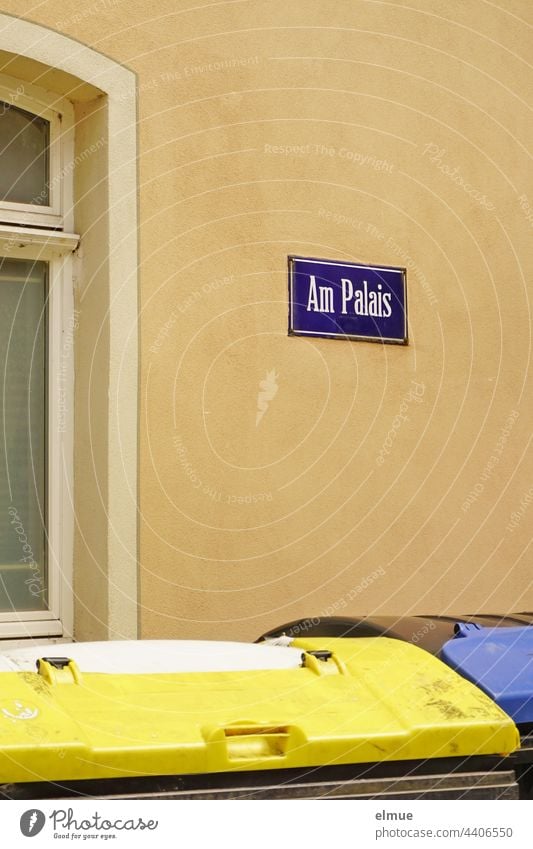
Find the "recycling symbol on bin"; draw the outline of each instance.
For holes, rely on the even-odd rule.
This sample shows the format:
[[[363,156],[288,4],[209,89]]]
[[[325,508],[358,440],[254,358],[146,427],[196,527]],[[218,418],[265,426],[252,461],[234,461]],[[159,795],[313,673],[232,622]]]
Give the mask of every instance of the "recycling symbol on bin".
[[[0,708],[0,712],[8,719],[15,720],[30,720],[36,718],[40,711],[32,705],[16,700],[8,702],[4,702]]]

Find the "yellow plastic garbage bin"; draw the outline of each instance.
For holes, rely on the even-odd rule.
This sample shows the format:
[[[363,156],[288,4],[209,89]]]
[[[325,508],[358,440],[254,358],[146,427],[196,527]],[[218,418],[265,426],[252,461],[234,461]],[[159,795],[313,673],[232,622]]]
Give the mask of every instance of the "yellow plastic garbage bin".
[[[4,798],[60,796],[72,794],[136,796],[159,794],[166,797],[271,798],[277,795],[412,798],[428,797],[515,798],[517,789],[511,772],[501,766],[501,757],[518,748],[519,736],[513,721],[484,693],[433,656],[412,645],[387,638],[337,639],[296,639],[290,646],[176,641],[61,645],[61,654],[35,657],[36,649],[5,655],[0,678],[0,791]]]

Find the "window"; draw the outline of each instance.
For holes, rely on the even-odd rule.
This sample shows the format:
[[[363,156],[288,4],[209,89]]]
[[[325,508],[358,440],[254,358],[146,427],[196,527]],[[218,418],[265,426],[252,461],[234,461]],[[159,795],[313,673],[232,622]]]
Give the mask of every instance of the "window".
[[[10,175],[0,191],[0,257],[46,263],[46,366],[45,495],[47,609],[0,612],[0,639],[18,641],[23,637],[53,638],[59,634],[81,640],[136,637],[138,633],[138,463],[137,440],[138,404],[138,319],[137,150],[137,91],[134,71],[60,32],[4,13],[0,30],[0,69],[12,77],[0,76],[0,111],[20,110],[12,120],[29,127],[34,139],[49,133],[45,163],[48,197],[32,190],[21,200],[8,196],[17,175]],[[0,173],[6,160],[7,122],[0,143]],[[82,232],[80,250],[76,250],[75,232]],[[76,221],[73,217],[73,186],[76,199]],[[73,287],[79,313],[74,312]],[[72,566],[76,590],[72,592]]]
[[[9,202],[49,207],[50,199],[49,178],[48,173],[50,141],[50,122],[43,118],[4,102],[0,104],[1,123],[3,142],[3,165],[0,175],[0,199]]]
[[[2,366],[2,397],[0,401],[0,434],[2,449],[0,456],[0,514],[5,518],[0,527],[0,612],[46,609],[48,599],[47,553],[45,536],[46,520],[45,482],[46,478],[46,364],[47,330],[46,323],[47,262],[1,258],[0,263],[0,362]]]
[[[23,82],[2,78],[0,85],[0,535],[0,637],[39,636],[60,636],[63,632],[62,620],[69,616],[72,556],[71,537],[72,512],[68,496],[72,474],[72,406],[73,344],[76,315],[73,308],[72,279],[72,255],[79,238],[68,231],[72,228],[72,110],[70,104]]]
[[[10,86],[7,78],[0,78],[0,147],[2,162],[0,173],[0,217],[3,222],[13,222],[48,227],[65,227],[65,216],[68,212],[68,192],[70,180],[65,179],[68,157],[71,152],[67,148],[70,135],[67,130],[70,104],[63,104],[63,112],[49,107],[46,102],[54,100],[43,93],[39,96],[33,86],[13,81]],[[34,100],[27,96],[30,89],[35,95]]]

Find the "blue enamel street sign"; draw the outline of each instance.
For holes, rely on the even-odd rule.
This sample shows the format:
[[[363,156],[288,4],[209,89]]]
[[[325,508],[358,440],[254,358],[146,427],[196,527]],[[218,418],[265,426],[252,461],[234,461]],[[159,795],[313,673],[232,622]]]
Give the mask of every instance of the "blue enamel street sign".
[[[402,268],[370,266],[317,259],[289,256],[289,335],[355,339],[387,343],[408,344],[407,323],[406,271]]]

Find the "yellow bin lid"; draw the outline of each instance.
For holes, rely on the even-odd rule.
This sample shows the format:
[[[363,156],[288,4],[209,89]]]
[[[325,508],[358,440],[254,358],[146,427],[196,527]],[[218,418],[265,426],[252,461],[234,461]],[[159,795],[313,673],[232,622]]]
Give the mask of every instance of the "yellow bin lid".
[[[481,691],[431,655],[413,645],[386,638],[318,639],[293,640],[281,663],[272,655],[273,646],[241,644],[249,655],[246,663],[221,662],[220,644],[204,642],[202,671],[172,671],[169,662],[154,664],[161,671],[147,672],[146,642],[138,642],[141,672],[92,671],[96,665],[68,657],[40,659],[38,672],[12,659],[0,666],[0,684],[0,782],[85,779],[222,772],[509,753],[519,747],[519,734],[512,720]],[[215,671],[206,671],[205,653],[215,656]],[[181,641],[175,641],[177,656]]]

